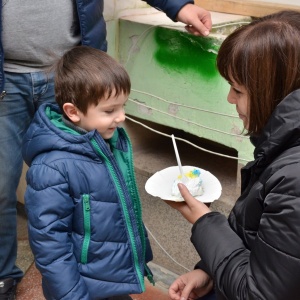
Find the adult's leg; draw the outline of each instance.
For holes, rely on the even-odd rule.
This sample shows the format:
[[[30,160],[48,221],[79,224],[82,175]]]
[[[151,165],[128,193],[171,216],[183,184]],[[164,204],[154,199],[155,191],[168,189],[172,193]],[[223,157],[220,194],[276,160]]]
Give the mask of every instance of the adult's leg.
[[[23,163],[21,152],[22,139],[31,121],[37,107],[44,101],[54,101],[54,94],[53,79],[48,80],[47,76],[40,72],[36,75],[29,74],[6,73],[5,89],[6,95],[0,102],[0,242],[0,279],[7,278],[21,279],[24,273],[16,266],[17,246],[16,202],[17,203],[16,191],[20,179]]]
[[[17,252],[16,219],[16,202],[17,204],[16,192],[22,169],[22,165],[21,144],[24,133],[30,122],[33,111],[33,106],[29,108],[26,99],[30,92],[28,78],[18,74],[6,74],[5,90],[6,94],[0,102],[0,194],[0,251],[0,278],[5,278],[9,277],[19,279],[23,276],[22,272],[15,264]]]

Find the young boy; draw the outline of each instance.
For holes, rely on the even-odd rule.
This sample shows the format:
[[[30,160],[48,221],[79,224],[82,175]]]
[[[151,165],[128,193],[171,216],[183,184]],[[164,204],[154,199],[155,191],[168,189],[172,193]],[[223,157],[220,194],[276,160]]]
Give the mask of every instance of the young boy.
[[[145,290],[144,274],[151,278],[151,273],[146,264],[152,257],[152,253],[142,220],[141,207],[134,171],[131,143],[124,129],[118,127],[125,119],[124,106],[129,95],[131,86],[129,77],[124,68],[104,52],[84,46],[78,46],[67,52],[55,65],[55,94],[58,105],[45,104],[40,107],[24,138],[23,151],[24,160],[30,167],[27,174],[27,189],[25,195],[25,203],[28,216],[29,239],[37,267],[42,274],[43,290],[46,299],[82,300],[107,299],[131,299],[128,294],[141,293]],[[111,296],[126,295],[121,297]]]

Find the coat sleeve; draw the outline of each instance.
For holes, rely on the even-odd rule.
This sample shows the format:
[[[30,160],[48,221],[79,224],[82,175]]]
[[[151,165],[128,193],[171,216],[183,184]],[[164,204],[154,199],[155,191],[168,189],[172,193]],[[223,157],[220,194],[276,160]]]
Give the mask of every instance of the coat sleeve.
[[[226,299],[299,299],[300,287],[300,248],[299,244],[300,238],[300,196],[299,179],[300,169],[298,165],[293,167],[287,166],[278,171],[270,178],[262,189],[264,191],[263,210],[255,240],[251,250],[247,249],[240,238],[231,228],[225,216],[215,212],[209,213],[198,220],[193,227],[191,240],[214,280],[216,290],[222,294]]]
[[[166,13],[167,16],[174,21],[176,21],[176,18],[178,13],[182,7],[189,3],[194,4],[194,1],[186,0],[143,0],[153,7]]]
[[[87,289],[84,281],[80,275],[77,266],[77,262],[73,253],[73,246],[71,241],[72,223],[72,215],[74,203],[68,192],[68,185],[63,175],[53,168],[43,165],[32,165],[27,173],[27,188],[25,194],[25,204],[28,217],[28,228],[30,245],[34,255],[36,265],[42,275],[43,287],[44,294],[47,299],[62,299],[66,300],[81,299],[88,300],[89,298]]]

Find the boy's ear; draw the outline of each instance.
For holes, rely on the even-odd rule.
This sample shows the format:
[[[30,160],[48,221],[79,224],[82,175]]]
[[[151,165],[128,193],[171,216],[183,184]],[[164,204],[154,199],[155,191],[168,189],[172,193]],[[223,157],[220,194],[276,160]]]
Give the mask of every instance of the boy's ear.
[[[81,118],[80,117],[80,113],[76,106],[74,104],[70,103],[65,103],[63,106],[64,113],[65,113],[70,120],[74,123],[75,123],[79,122]]]

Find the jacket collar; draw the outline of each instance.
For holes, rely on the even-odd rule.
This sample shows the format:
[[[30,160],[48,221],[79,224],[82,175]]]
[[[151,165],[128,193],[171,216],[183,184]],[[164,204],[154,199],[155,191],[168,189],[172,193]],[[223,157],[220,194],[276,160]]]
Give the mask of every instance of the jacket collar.
[[[300,144],[300,88],[290,94],[278,104],[260,136],[256,137],[250,137],[251,141],[255,147],[254,156],[257,166],[263,166],[267,165],[282,152],[287,149]]]

